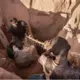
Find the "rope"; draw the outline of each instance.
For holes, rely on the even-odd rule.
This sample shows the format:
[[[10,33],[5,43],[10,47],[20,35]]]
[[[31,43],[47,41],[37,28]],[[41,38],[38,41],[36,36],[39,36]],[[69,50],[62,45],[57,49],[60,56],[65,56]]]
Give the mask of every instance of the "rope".
[[[51,42],[42,42],[29,36],[26,36],[26,38],[27,38],[41,45],[42,45],[43,48],[47,50],[51,49],[52,47],[50,43]]]

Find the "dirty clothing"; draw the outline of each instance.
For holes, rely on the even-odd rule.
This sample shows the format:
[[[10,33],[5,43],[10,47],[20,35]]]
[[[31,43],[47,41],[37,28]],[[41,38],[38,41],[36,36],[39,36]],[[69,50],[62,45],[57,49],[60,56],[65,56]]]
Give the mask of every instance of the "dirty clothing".
[[[35,61],[38,57],[35,47],[33,45],[29,47],[25,47],[21,50],[19,49],[15,46],[13,46],[14,55],[17,66],[18,65],[22,67],[26,67],[30,65],[33,61]]]

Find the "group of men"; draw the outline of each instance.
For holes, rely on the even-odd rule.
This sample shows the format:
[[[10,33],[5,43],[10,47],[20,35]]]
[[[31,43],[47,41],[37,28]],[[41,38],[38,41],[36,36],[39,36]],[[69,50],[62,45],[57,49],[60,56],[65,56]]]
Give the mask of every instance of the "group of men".
[[[52,47],[49,47],[44,53],[43,52],[41,56],[39,56],[37,51],[34,45],[30,45],[26,46],[23,44],[25,44],[25,40],[28,40],[26,39],[28,38],[25,39],[26,35],[29,35],[27,34],[28,32],[28,27],[26,23],[27,22],[25,22],[21,20],[18,21],[16,18],[14,18],[10,21],[11,23],[11,25],[8,32],[12,34],[12,39],[9,45],[8,44],[7,53],[9,58],[13,59],[16,63],[17,66],[22,67],[29,67],[34,61],[38,60],[38,62],[42,65],[43,71],[44,72],[43,75],[35,75],[28,78],[33,79],[48,79],[52,78],[50,79],[60,78],[58,79],[63,78],[72,78],[72,75],[76,75],[79,74],[74,72],[76,71],[72,70],[73,73],[71,75],[70,72],[69,72],[71,68],[70,67],[69,62],[67,60],[67,56],[68,52],[70,49],[71,48],[69,44],[66,39],[62,38],[63,37],[58,36],[52,39],[51,44],[50,42],[51,46]],[[68,68],[67,70],[69,71],[65,71],[65,75],[64,76],[64,71],[63,71],[66,67]],[[58,71],[62,71],[62,72],[63,73],[59,74],[60,72]]]

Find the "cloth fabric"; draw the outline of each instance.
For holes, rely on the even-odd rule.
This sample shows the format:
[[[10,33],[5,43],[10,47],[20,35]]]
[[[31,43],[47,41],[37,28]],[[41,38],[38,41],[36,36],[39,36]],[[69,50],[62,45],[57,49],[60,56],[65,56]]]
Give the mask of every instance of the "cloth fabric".
[[[21,50],[19,49],[15,46],[13,46],[13,50],[15,54],[14,55],[16,63],[20,66],[24,66],[23,67],[30,65],[36,58],[35,53],[34,55],[35,50],[34,52],[34,46],[33,45],[29,47],[25,47]],[[31,49],[32,49],[32,50],[31,51]]]

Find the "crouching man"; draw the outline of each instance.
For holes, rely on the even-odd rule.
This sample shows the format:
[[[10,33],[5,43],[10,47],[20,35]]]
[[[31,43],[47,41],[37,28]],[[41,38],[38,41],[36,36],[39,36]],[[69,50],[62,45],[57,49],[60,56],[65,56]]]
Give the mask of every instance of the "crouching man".
[[[42,65],[44,74],[42,75],[44,76],[40,75],[36,75],[35,77],[35,75],[31,77],[31,79],[34,78],[32,79],[36,78],[34,79],[38,78],[42,79],[40,78],[45,79],[46,77],[46,80],[57,79],[57,78],[61,79],[63,77],[64,71],[63,72],[64,68],[64,66],[66,70],[66,68],[65,65],[66,66],[68,62],[67,63],[66,57],[67,59],[67,54],[70,48],[70,46],[67,41],[63,38],[59,37],[57,37],[53,39],[51,45],[52,43],[52,48],[42,54],[38,60],[41,65]]]
[[[13,27],[10,31],[10,32],[14,37],[14,39],[12,39],[10,44],[7,49],[7,53],[10,58],[15,60],[16,64],[20,67],[27,67],[38,58],[37,51],[35,47],[36,46],[30,45],[29,46],[27,40],[26,35],[28,35],[28,28],[27,30],[28,27],[26,22],[22,20],[16,21],[15,23],[13,18],[13,21],[16,26],[17,27],[13,26],[11,27]],[[25,45],[26,43],[26,47]]]
[[[39,59],[39,63],[42,65],[43,69],[43,70],[45,74],[46,79],[49,79],[47,80],[52,79],[72,79],[70,80],[76,79],[80,79],[80,69],[76,69],[72,67],[72,65],[68,62],[67,57],[69,49],[70,51],[70,46],[67,41],[63,38],[62,37],[58,37],[54,39],[53,40],[53,45],[52,49],[51,49],[47,52],[44,53],[44,55],[43,53]]]

